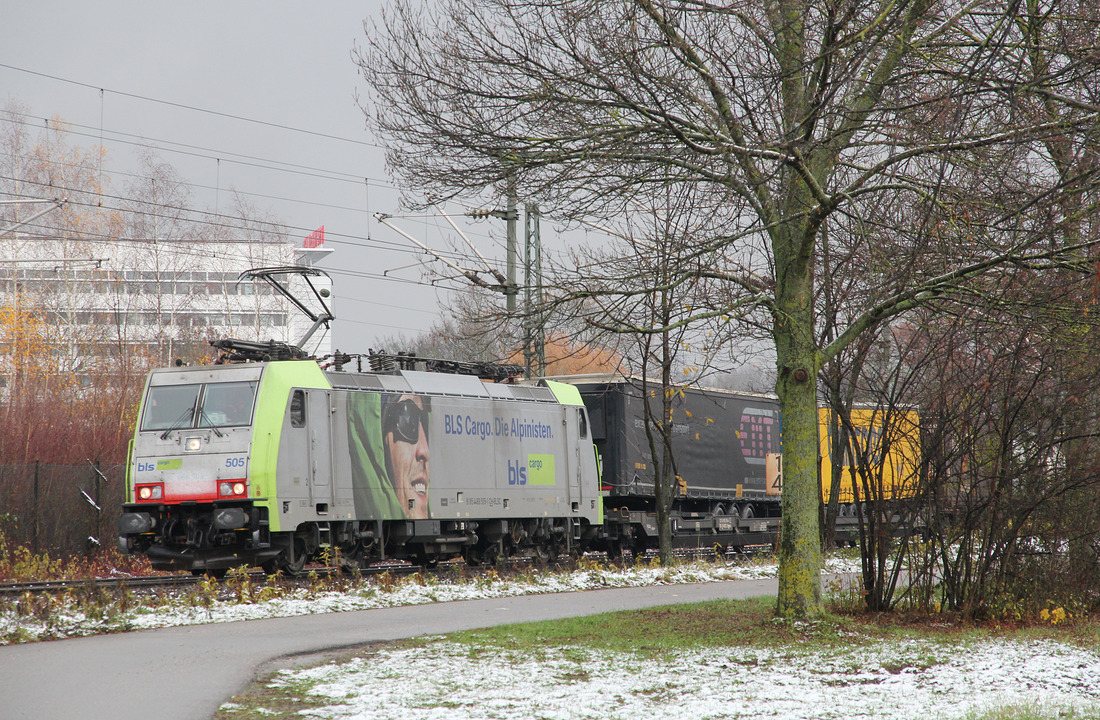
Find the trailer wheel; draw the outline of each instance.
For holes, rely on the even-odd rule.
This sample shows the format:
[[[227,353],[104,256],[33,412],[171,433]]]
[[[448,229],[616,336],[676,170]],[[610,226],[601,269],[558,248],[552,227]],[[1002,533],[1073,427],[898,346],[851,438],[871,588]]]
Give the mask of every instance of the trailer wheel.
[[[632,550],[633,544],[629,538],[625,537],[620,537],[608,541],[606,552],[608,560],[615,563],[623,561],[626,554]]]
[[[465,550],[464,558],[467,564],[472,567],[485,566],[497,566],[501,556],[500,542],[499,540],[484,546],[468,546]]]

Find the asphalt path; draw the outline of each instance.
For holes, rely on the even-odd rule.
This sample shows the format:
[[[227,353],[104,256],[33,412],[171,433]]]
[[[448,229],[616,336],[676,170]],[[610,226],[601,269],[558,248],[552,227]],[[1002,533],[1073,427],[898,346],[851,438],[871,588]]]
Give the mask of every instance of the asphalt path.
[[[259,668],[281,659],[290,664],[290,658],[376,642],[519,622],[554,619],[673,604],[775,595],[776,580],[649,586],[468,601],[191,626],[0,647],[0,718],[7,720],[46,720],[77,718],[92,720],[209,720],[221,704],[250,685]]]

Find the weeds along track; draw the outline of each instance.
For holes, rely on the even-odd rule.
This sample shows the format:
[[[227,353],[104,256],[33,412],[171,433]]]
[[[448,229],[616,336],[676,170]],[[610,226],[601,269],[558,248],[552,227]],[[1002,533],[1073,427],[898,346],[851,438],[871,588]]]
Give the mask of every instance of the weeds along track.
[[[520,574],[541,563],[527,558],[510,558],[493,567],[472,567],[460,561],[442,563],[432,567],[402,563],[380,563],[350,570],[329,566],[309,566],[300,575],[293,577],[281,575],[269,576],[259,570],[230,572],[222,577],[178,573],[142,576],[121,576],[0,583],[0,598],[12,598],[26,595],[78,593],[92,591],[111,591],[124,590],[139,593],[185,588],[205,582],[229,588],[247,582],[255,586],[274,581],[287,586],[308,585],[321,581],[332,584],[386,574],[401,576],[419,573],[443,576],[450,574],[469,578],[492,573],[505,578],[511,573]],[[652,552],[636,557],[627,557],[615,563],[598,554],[579,560],[563,557],[547,565],[562,571],[575,570],[581,562],[596,562],[605,566],[629,564],[642,561],[655,562],[656,554]],[[700,548],[695,550],[678,550],[673,554],[680,559],[696,559],[709,556],[717,561],[730,562],[766,555],[768,548],[758,548],[748,553],[717,553],[713,550]]]
[[[172,574],[141,576],[93,578],[0,583],[0,597],[20,596],[26,594],[61,594],[92,589],[107,590],[126,589],[139,592],[145,590],[152,591],[192,586],[202,582],[218,582],[226,585],[243,579],[262,584],[269,579],[261,570],[230,574],[219,579],[204,575]],[[325,578],[341,574],[339,569],[331,567],[310,567],[299,577],[279,576],[278,580],[286,584],[308,584],[318,577]],[[364,577],[388,572],[392,574],[409,574],[426,571],[419,566],[403,565],[380,565],[358,570],[359,574]]]

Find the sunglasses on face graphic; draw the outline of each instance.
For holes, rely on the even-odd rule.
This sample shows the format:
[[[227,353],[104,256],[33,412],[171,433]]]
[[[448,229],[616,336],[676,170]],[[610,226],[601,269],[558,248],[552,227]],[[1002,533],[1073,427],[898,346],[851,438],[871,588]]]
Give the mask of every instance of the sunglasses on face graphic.
[[[411,444],[419,443],[419,428],[423,428],[425,442],[428,438],[428,412],[419,407],[412,399],[405,399],[387,408],[383,420],[383,433],[393,433],[394,439]]]

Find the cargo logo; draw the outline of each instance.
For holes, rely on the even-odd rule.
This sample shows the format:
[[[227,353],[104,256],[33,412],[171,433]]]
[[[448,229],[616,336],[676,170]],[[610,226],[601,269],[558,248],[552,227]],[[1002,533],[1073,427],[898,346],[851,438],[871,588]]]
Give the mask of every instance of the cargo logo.
[[[524,467],[521,461],[517,460],[508,460],[508,485],[527,485],[527,467]]]
[[[182,459],[177,458],[175,459],[167,459],[157,460],[155,463],[151,462],[145,462],[139,461],[137,464],[137,472],[148,472],[156,470],[178,470],[182,468]]]
[[[526,464],[521,460],[508,460],[508,485],[555,486],[555,457],[550,454],[528,454]]]
[[[555,485],[555,457],[551,454],[528,454],[528,481],[530,485],[547,486],[551,486]]]

